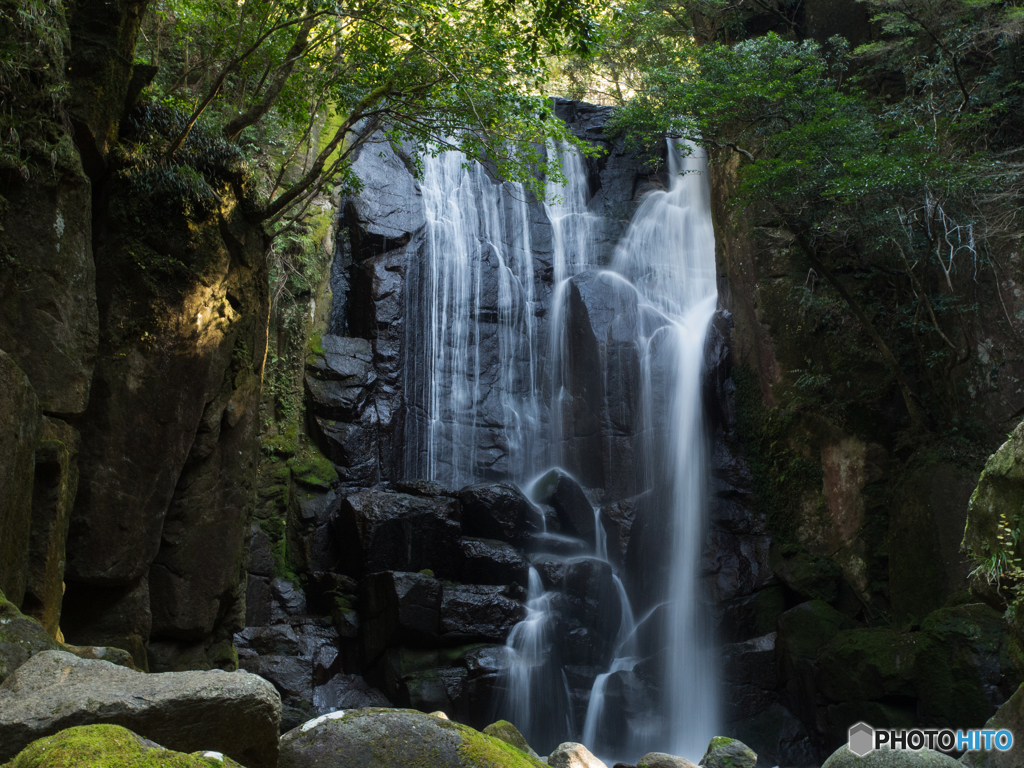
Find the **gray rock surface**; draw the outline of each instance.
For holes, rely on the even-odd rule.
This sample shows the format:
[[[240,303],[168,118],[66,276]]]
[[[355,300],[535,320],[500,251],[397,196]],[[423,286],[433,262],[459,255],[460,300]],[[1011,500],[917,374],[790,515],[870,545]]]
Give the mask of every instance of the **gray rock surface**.
[[[252,768],[276,768],[278,751],[277,739],[281,713],[281,699],[270,683],[246,672],[182,672],[146,674],[98,660],[85,660],[61,651],[47,651],[36,655],[0,685],[0,760],[8,760],[37,738],[74,726],[101,723],[118,724],[174,750],[190,752],[205,748],[221,752]]]

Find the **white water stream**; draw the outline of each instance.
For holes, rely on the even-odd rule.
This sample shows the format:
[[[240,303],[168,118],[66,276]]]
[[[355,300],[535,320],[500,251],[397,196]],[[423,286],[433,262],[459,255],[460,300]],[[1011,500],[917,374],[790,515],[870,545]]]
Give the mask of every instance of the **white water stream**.
[[[552,227],[552,288],[546,349],[542,349],[536,318],[535,278],[525,194],[520,186],[496,184],[478,164],[468,170],[457,152],[426,159],[422,188],[426,210],[430,284],[426,304],[429,349],[423,350],[424,370],[413,371],[428,381],[424,438],[415,442],[406,466],[411,475],[443,481],[456,488],[484,477],[491,458],[485,434],[497,434],[508,459],[506,475],[521,482],[540,468],[536,457],[546,453],[549,465],[565,464],[562,414],[570,404],[569,338],[566,308],[569,279],[595,268],[595,235],[601,220],[588,210],[589,191],[583,159],[559,149],[566,185],[549,185],[545,211]],[[661,697],[648,717],[629,717],[613,750],[630,762],[652,748],[698,760],[716,729],[718,711],[716,661],[700,596],[699,567],[705,534],[707,459],[701,400],[705,338],[717,304],[714,246],[705,160],[695,155],[681,158],[678,146],[668,147],[669,188],[647,194],[615,252],[614,278],[635,289],[643,320],[636,322],[635,342],[642,368],[640,488],[656,489],[666,509],[672,553],[664,645],[670,649]],[[622,612],[610,667],[594,679],[582,724],[575,721],[565,667],[574,662],[558,657],[553,593],[545,591],[538,571],[530,569],[526,619],[514,628],[507,641],[518,662],[508,671],[501,715],[515,723],[540,750],[547,743],[579,739],[599,752],[609,749],[603,732],[612,713],[607,694],[612,676],[631,673],[640,661],[635,617],[619,573],[613,577]],[[501,371],[487,378],[481,368],[481,348],[496,334]],[[607,535],[596,509],[594,551],[599,559],[609,563]],[[549,370],[550,424],[542,425],[542,357]],[[497,262],[497,293],[485,284],[490,261]],[[500,419],[493,419],[495,397],[500,403]]]

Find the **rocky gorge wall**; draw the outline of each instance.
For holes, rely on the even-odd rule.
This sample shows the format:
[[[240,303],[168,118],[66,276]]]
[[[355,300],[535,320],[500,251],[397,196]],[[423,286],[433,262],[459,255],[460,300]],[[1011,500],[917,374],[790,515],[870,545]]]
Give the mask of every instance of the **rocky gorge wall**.
[[[0,521],[5,551],[0,563],[0,589],[55,636],[84,645],[112,645],[130,651],[138,667],[155,669],[235,667],[231,633],[243,627],[247,532],[254,501],[257,413],[265,351],[268,306],[264,235],[246,219],[241,179],[226,172],[212,181],[218,202],[194,204],[145,174],[124,146],[154,127],[154,115],[134,110],[131,62],[143,4],[81,2],[65,21],[67,63],[52,70],[70,95],[68,122],[53,122],[34,145],[23,171],[4,169],[0,341],[5,381]],[[33,104],[30,82],[21,97]]]

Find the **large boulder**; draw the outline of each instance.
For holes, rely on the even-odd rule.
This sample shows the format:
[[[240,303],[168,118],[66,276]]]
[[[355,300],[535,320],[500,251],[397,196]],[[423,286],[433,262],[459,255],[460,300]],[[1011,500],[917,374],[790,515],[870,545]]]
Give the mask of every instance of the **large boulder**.
[[[378,709],[360,709],[321,716],[282,736],[279,768],[305,768],[313,764],[325,768],[389,768],[414,765],[423,768],[542,768],[543,763],[515,747],[459,723],[412,710]]]
[[[714,737],[709,744],[706,752],[699,764],[703,768],[755,768],[758,761],[756,753],[742,742],[738,740],[726,737]]]
[[[459,503],[452,498],[415,496],[370,488],[352,495],[343,500],[333,522],[342,557],[342,570],[354,577],[383,570],[414,571],[429,569],[442,576],[457,574],[460,557],[461,520]]]
[[[948,755],[928,749],[918,751],[900,750],[876,750],[863,757],[858,757],[845,745],[835,751],[825,762],[822,768],[960,768],[961,764]]]
[[[22,750],[6,768],[83,768],[87,766],[116,766],[120,768],[152,768],[159,765],[168,768],[210,768],[214,765],[222,765],[226,768],[242,768],[240,764],[218,752],[209,750],[197,751],[191,755],[169,750],[122,727],[115,725],[88,725],[69,728],[55,735],[40,738]]]
[[[324,335],[309,367],[310,371],[305,377],[306,390],[315,414],[333,419],[350,420],[357,416],[366,400],[377,377],[372,363],[373,357],[371,342],[366,339]]]
[[[462,508],[462,518],[463,530],[467,535],[500,540],[514,543],[520,541],[524,532],[538,530],[541,526],[541,516],[522,492],[512,483],[482,483],[465,487],[458,493]]]
[[[271,684],[245,672],[186,672],[146,674],[98,660],[85,660],[61,651],[47,651],[36,655],[0,685],[0,760],[9,760],[31,742],[73,726],[102,723],[122,725],[171,749],[187,752],[208,748],[229,755],[251,768],[274,768],[277,762],[281,699]]]

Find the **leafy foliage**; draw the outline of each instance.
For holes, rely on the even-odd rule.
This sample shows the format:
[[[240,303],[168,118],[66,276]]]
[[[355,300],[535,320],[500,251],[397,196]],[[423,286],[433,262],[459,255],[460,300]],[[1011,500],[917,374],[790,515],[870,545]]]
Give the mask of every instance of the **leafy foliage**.
[[[743,8],[698,2],[671,7],[658,0],[637,0],[628,12],[648,16],[647,30],[670,29],[665,46],[647,45],[646,64],[630,64],[641,76],[634,92],[614,121],[633,146],[652,148],[665,134],[703,145],[720,161],[738,155],[739,204],[789,230],[813,274],[827,283],[867,330],[900,387],[913,427],[961,426],[969,421],[961,367],[975,355],[973,282],[982,269],[998,274],[999,242],[1016,236],[1020,209],[1024,129],[1019,122],[1022,76],[1020,8],[1014,3],[962,0],[867,0],[879,29],[878,39],[854,50],[839,36],[824,44],[801,37],[798,23],[790,18],[783,32],[743,39]],[[884,312],[868,311],[847,287],[851,277],[885,273],[894,293]],[[883,333],[880,319],[898,334]],[[785,17],[783,6],[769,8]]]

